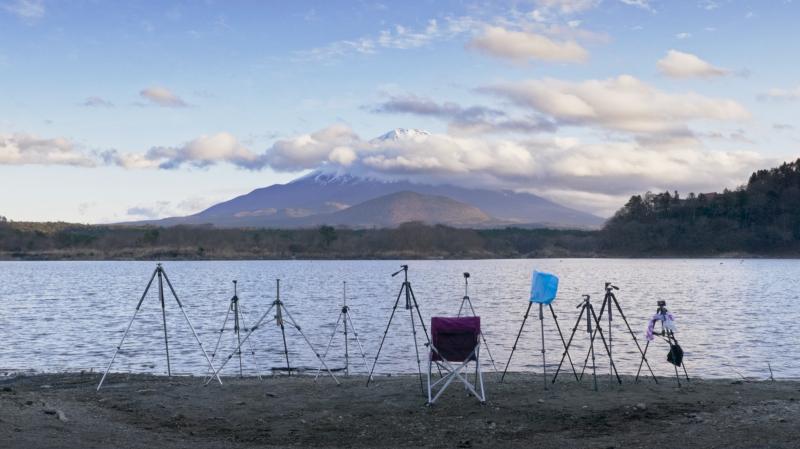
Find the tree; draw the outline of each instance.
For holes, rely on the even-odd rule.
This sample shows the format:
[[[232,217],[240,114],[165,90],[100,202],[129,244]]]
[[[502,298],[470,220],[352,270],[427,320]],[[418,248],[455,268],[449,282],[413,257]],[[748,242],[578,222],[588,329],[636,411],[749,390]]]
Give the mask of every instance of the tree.
[[[324,225],[319,228],[319,232],[323,240],[325,247],[329,247],[332,242],[336,240],[338,236],[334,227],[326,225]]]

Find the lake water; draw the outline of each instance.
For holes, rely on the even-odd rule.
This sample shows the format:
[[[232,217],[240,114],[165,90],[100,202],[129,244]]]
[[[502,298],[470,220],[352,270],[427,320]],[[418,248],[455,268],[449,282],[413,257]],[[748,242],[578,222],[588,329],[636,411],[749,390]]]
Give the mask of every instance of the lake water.
[[[409,277],[427,326],[432,315],[455,315],[464,293],[462,271],[471,272],[470,293],[498,368],[503,369],[526,308],[532,269],[557,273],[562,283],[554,305],[563,331],[568,334],[575,324],[581,294],[591,294],[599,312],[605,280],[620,286],[616,296],[642,345],[647,321],[655,312],[657,300],[665,300],[676,318],[677,336],[685,352],[685,364],[691,376],[768,378],[770,364],[776,378],[800,378],[800,333],[797,328],[800,267],[798,260],[713,260],[546,259],[529,260],[410,261]],[[156,265],[146,262],[0,262],[0,373],[18,370],[51,371],[104,370]],[[241,304],[250,325],[265,313],[275,296],[275,279],[281,278],[281,297],[289,311],[319,352],[323,351],[341,309],[342,281],[346,281],[351,315],[371,365],[402,282],[390,276],[403,261],[204,261],[196,262],[168,262],[163,265],[207,351],[212,352],[233,293],[231,280],[238,279]],[[154,284],[111,371],[166,373],[161,310]],[[167,316],[173,373],[205,374],[207,365],[176,304],[167,291]],[[410,319],[402,299],[376,368],[377,373],[417,372]],[[272,323],[257,330],[251,339],[263,373],[285,366],[280,329]],[[533,309],[511,364],[511,371],[539,371],[541,365],[539,320]],[[617,314],[613,317],[614,357],[620,373],[635,373],[639,363],[638,351]],[[286,330],[292,365],[315,370],[318,362],[298,333],[290,329]],[[563,351],[552,318],[546,315],[545,326],[549,370],[554,369]],[[647,356],[658,375],[673,375],[673,368],[665,360],[668,346],[656,339]],[[583,361],[588,340],[584,325],[579,327],[571,353],[575,360]],[[332,368],[343,367],[343,336],[335,338],[328,360]],[[219,356],[230,354],[236,346],[230,327],[222,335]],[[607,358],[598,350],[598,370],[608,373]],[[244,357],[244,372],[254,374],[257,370],[250,357]],[[353,356],[351,372],[364,372],[363,361]],[[229,375],[238,372],[238,363],[232,362],[222,372]],[[483,351],[483,364],[490,370],[488,355]],[[351,356],[357,353],[356,345],[350,344]]]

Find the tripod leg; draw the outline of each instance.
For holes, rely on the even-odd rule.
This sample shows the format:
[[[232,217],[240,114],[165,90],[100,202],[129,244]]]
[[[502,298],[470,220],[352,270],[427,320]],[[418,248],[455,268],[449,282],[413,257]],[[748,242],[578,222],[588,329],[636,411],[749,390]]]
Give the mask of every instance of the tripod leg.
[[[184,317],[186,322],[199,346],[209,366],[214,369],[213,363],[211,361],[190,320],[184,309],[182,304],[175,291],[165,271],[162,270],[163,275],[172,294],[175,300],[178,305],[181,312]],[[215,370],[215,376],[220,385],[222,385],[221,379]]]
[[[158,277],[158,290],[162,313],[164,336],[166,355],[167,367],[168,373],[168,377],[171,377],[171,371],[169,350],[168,339],[167,324],[165,312],[165,306],[163,286],[162,269],[157,269]]]
[[[288,376],[291,376],[291,368],[289,358],[288,349],[285,332],[284,320],[281,318],[279,321],[279,326],[280,326],[283,344]],[[277,305],[277,314],[281,315],[282,302]]]
[[[325,368],[331,377],[336,381],[337,385],[341,383],[339,381],[337,378],[329,368],[323,359],[315,349],[309,340],[303,332],[300,327],[296,322],[286,307],[284,305],[284,311],[289,319],[293,327],[298,331],[309,347]]]
[[[489,346],[485,338],[485,334],[481,331],[481,338],[486,349],[487,354],[495,372],[499,374],[499,371],[496,366],[495,361],[490,351]],[[477,316],[471,302],[468,297],[465,297],[468,302],[468,305],[471,311],[473,316]]]
[[[530,301],[524,315],[523,321],[521,325],[510,354],[502,375],[500,382],[502,383],[509,367],[512,358],[515,351],[522,332],[525,324],[527,320],[532,303]]]
[[[681,366],[684,372],[687,382],[691,381],[690,380],[688,373],[685,367],[685,362],[684,364],[682,360]],[[674,342],[677,344],[678,344],[678,342],[674,335],[674,333],[670,331],[670,333]]]
[[[330,348],[334,339],[340,323],[343,313],[339,313],[341,314],[337,317],[337,321],[333,330],[331,337],[327,346],[323,354],[322,359],[326,358]],[[322,363],[320,363],[316,374],[314,379],[316,380],[318,378],[322,368]]]
[[[457,315],[457,317],[460,317],[463,309],[464,308],[464,304],[469,298],[468,296],[464,296],[460,305]],[[473,313],[474,315],[474,310]]]
[[[579,378],[582,379],[586,369],[590,355],[589,350],[587,352],[581,372]],[[605,296],[603,302],[600,312],[598,316],[598,323],[600,319],[601,320],[605,312],[607,298],[609,297]],[[590,342],[592,343],[596,340],[597,333],[601,326],[597,325],[590,338]],[[587,312],[587,318],[589,315]],[[590,349],[591,351],[591,344]]]
[[[263,380],[262,376],[261,374],[262,370],[260,366],[256,357],[255,348],[252,341],[247,341],[254,364],[256,366],[257,374],[259,380]],[[246,323],[247,317],[244,310],[240,304],[240,311],[242,318],[242,323],[246,332],[248,333],[249,329]]]
[[[595,323],[597,332],[600,336],[604,346],[606,350],[609,355],[609,362],[612,368],[612,370],[617,379],[619,384],[622,384],[622,380],[617,371],[616,367],[612,358],[609,352],[609,348],[606,342],[602,329],[600,329],[598,316],[594,314],[594,309],[590,308],[591,313],[594,318]]]
[[[231,311],[230,307],[229,307],[226,314],[223,324],[219,332],[218,340],[215,345],[214,349],[211,354],[211,359],[212,363],[215,358],[217,351],[218,351],[221,340],[223,334]],[[206,376],[213,376],[213,371],[209,369]]]
[[[613,297],[614,302],[618,311],[624,322],[637,347],[638,350],[643,357],[643,360],[649,371],[653,379],[657,382],[656,377],[648,361],[644,356],[644,352],[637,338],[635,333],[630,326],[626,317],[621,307],[615,297]]]
[[[544,389],[547,390],[546,366],[545,351],[544,328],[544,321],[543,304],[539,303],[539,315],[541,331],[541,340],[542,346],[541,350],[542,356],[543,379],[544,385]]]
[[[263,315],[259,319],[256,323],[249,331],[242,340],[242,343],[249,340],[252,335],[260,326],[273,309],[276,306],[274,302]],[[214,374],[219,381],[219,373],[231,359],[235,353],[235,350],[225,358],[219,368],[216,369]],[[211,380],[211,378],[205,382],[206,386]]]
[[[417,315],[419,318],[420,324],[423,330],[426,340],[428,347],[431,343],[425,322],[423,318],[414,293],[410,283],[408,281],[407,286],[408,294],[410,295],[414,309],[416,309]],[[437,363],[437,370],[441,378],[442,376],[441,369]],[[421,377],[421,367],[420,369],[420,379]],[[418,359],[419,361],[419,355],[417,352]],[[416,338],[415,341],[416,344]],[[419,368],[419,362],[418,365]]]
[[[596,373],[596,363],[594,347],[594,339],[590,340],[590,348],[589,350],[591,354],[592,364],[592,365],[593,390],[598,391],[598,387]]]
[[[559,364],[553,378],[552,383],[555,383],[561,368],[565,359],[569,354],[569,347],[570,347],[582,318],[586,307],[582,307],[574,327],[571,332],[569,339],[565,345],[565,350],[563,354]],[[580,378],[576,378],[577,382],[581,380]],[[570,363],[572,363],[571,358],[570,359]],[[573,369],[574,372],[574,366]]]
[[[567,359],[569,362],[577,382],[578,380],[578,376],[570,355],[567,351],[566,353],[567,345],[561,330],[557,319],[557,315],[555,314],[554,309],[550,303],[548,306],[550,310],[554,320],[561,341],[564,347]]]
[[[642,353],[642,358],[640,362],[634,382],[634,383],[638,383],[638,379],[639,379],[641,371],[645,361],[646,361],[646,354],[649,348],[650,341],[648,340],[646,343],[644,350]],[[656,378],[656,382],[657,384],[657,380]]]
[[[422,392],[424,393],[424,385],[422,377],[421,366],[421,362],[416,334],[417,334],[416,330],[414,314],[414,310],[409,310],[411,322],[412,333],[412,337],[414,341],[415,351],[417,360],[418,368],[418,375]]]
[[[243,365],[241,347],[242,345],[240,332],[238,303],[238,299],[237,302],[234,306],[234,332],[237,344],[238,349],[237,351],[239,364],[240,378],[244,377],[243,376]]]
[[[373,374],[381,351],[387,335],[390,326],[396,311],[401,296],[403,292],[403,288],[401,287],[391,313],[387,326],[383,335],[371,369],[369,375],[366,386],[367,385],[368,387],[373,378]]]
[[[363,362],[365,366],[365,373],[369,372],[369,368],[363,348],[358,337],[358,334],[353,322],[352,318],[350,313],[347,313],[347,318],[353,331],[353,334],[357,343],[360,352],[362,357]]]
[[[349,358],[348,335],[348,324],[346,318],[347,313],[345,311],[345,318],[343,319],[344,333],[345,355],[345,376],[349,377]]]
[[[119,343],[116,348],[114,353],[97,387],[96,391],[99,391],[119,351],[120,350],[125,339],[130,330],[135,319],[156,275],[157,271],[155,269],[137,305],[134,313]]]

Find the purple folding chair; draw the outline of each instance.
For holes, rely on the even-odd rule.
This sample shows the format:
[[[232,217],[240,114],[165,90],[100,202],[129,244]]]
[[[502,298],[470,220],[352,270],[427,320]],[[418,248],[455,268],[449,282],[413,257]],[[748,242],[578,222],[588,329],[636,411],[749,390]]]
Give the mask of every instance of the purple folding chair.
[[[480,317],[472,316],[470,317],[432,317],[431,322],[431,339],[427,377],[428,381],[428,405],[433,404],[456,377],[463,382],[466,389],[482,403],[486,402],[482,374],[480,367]],[[470,362],[475,362],[475,384],[471,383],[464,372]],[[431,381],[432,368],[434,363],[441,369],[443,376],[435,382]]]

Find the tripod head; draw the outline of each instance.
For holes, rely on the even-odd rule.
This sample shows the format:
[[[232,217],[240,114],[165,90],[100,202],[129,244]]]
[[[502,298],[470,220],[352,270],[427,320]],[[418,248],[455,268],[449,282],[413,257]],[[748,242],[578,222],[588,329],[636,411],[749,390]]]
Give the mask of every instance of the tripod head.
[[[465,298],[469,296],[468,293],[468,280],[470,277],[470,273],[468,272],[464,272],[463,274],[465,285]]]
[[[407,274],[408,266],[409,265],[401,265],[401,269],[391,274],[392,278],[393,277],[402,272],[406,272]]]
[[[606,282],[605,285],[605,289],[607,293],[610,293],[612,289],[615,290],[619,290],[619,288],[609,282]]]
[[[580,308],[586,306],[590,304],[590,295],[586,294],[582,295],[582,300],[576,307],[576,308]]]
[[[658,307],[657,309],[657,313],[662,314],[667,314],[666,301],[662,300],[660,300],[656,302]]]

